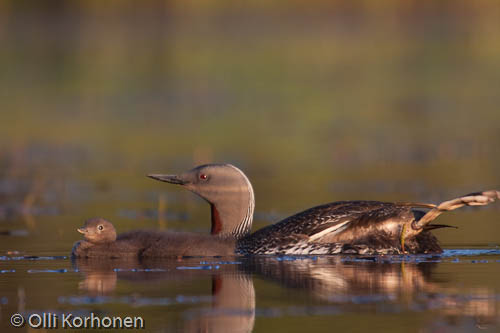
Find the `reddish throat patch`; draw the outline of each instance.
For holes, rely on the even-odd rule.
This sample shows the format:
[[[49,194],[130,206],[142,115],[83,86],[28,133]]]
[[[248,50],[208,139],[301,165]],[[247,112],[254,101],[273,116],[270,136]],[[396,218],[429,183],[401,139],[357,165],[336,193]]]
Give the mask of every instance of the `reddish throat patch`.
[[[216,235],[220,233],[222,230],[222,223],[219,212],[215,206],[216,205],[211,204],[211,233],[212,235]]]

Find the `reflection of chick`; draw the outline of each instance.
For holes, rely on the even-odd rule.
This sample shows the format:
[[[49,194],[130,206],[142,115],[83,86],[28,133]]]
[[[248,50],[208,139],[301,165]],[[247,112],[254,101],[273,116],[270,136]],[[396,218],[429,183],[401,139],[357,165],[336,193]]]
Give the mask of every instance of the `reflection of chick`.
[[[72,257],[85,257],[90,258],[94,257],[109,258],[144,257],[167,257],[190,256],[213,256],[234,255],[235,249],[235,241],[232,239],[226,239],[214,236],[189,233],[180,233],[140,230],[130,231],[117,236],[114,226],[109,222],[101,218],[94,218],[86,221],[84,227],[77,230],[84,235],[84,241],[79,241],[73,246],[72,253]]]
[[[98,271],[94,272],[88,272],[85,277],[85,279],[79,282],[78,286],[80,290],[88,291],[92,295],[104,295],[110,292],[115,290],[117,282],[117,274],[114,270],[107,272],[102,272]]]

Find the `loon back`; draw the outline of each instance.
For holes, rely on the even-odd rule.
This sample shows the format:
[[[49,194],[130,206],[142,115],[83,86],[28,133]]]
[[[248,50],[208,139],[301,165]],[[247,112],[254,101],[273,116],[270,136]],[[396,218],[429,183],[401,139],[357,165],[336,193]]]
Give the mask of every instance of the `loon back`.
[[[443,212],[452,210],[465,206],[487,205],[500,197],[500,192],[492,190],[470,194],[444,202],[438,205],[417,203],[393,203],[373,201],[341,201],[314,207],[287,218],[277,223],[261,229],[239,241],[238,248],[239,253],[266,254],[333,254],[346,253],[369,254],[394,254],[407,252],[414,253],[438,253],[443,252],[436,237],[429,230],[448,226],[444,225],[429,224]],[[428,209],[428,213],[418,209]]]

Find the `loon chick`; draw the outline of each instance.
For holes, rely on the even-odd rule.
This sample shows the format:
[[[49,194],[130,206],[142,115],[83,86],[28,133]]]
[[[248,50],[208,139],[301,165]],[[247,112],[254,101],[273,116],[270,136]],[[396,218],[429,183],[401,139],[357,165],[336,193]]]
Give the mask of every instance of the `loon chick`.
[[[493,190],[469,194],[437,205],[421,203],[394,203],[374,201],[341,201],[314,207],[289,217],[275,224],[263,228],[250,235],[255,203],[253,189],[248,179],[241,170],[230,164],[206,164],[178,175],[149,174],[150,178],[182,186],[195,193],[207,201],[211,207],[212,235],[232,236],[238,239],[237,252],[243,254],[294,254],[298,255],[351,253],[358,254],[415,253],[440,253],[442,250],[436,237],[430,233],[430,230],[449,226],[430,223],[442,213],[466,206],[486,205],[500,198],[500,192]]]
[[[198,256],[219,256],[234,255],[235,251],[235,240],[230,238],[223,238],[193,233],[171,232],[165,232],[149,230],[135,230],[123,233],[117,236],[116,231],[112,223],[102,218],[94,218],[86,221],[84,227],[77,230],[84,235],[84,241],[79,241],[73,246],[72,253],[72,257],[83,258],[89,258],[102,257],[100,258],[163,257]]]

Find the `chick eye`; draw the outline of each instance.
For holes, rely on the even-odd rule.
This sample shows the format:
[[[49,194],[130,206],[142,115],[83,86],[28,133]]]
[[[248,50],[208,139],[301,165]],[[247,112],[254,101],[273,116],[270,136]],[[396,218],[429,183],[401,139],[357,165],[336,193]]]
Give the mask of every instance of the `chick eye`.
[[[200,174],[199,177],[200,179],[205,180],[208,178],[206,174]]]
[[[102,231],[104,229],[102,225],[99,225],[98,228],[99,231]]]

